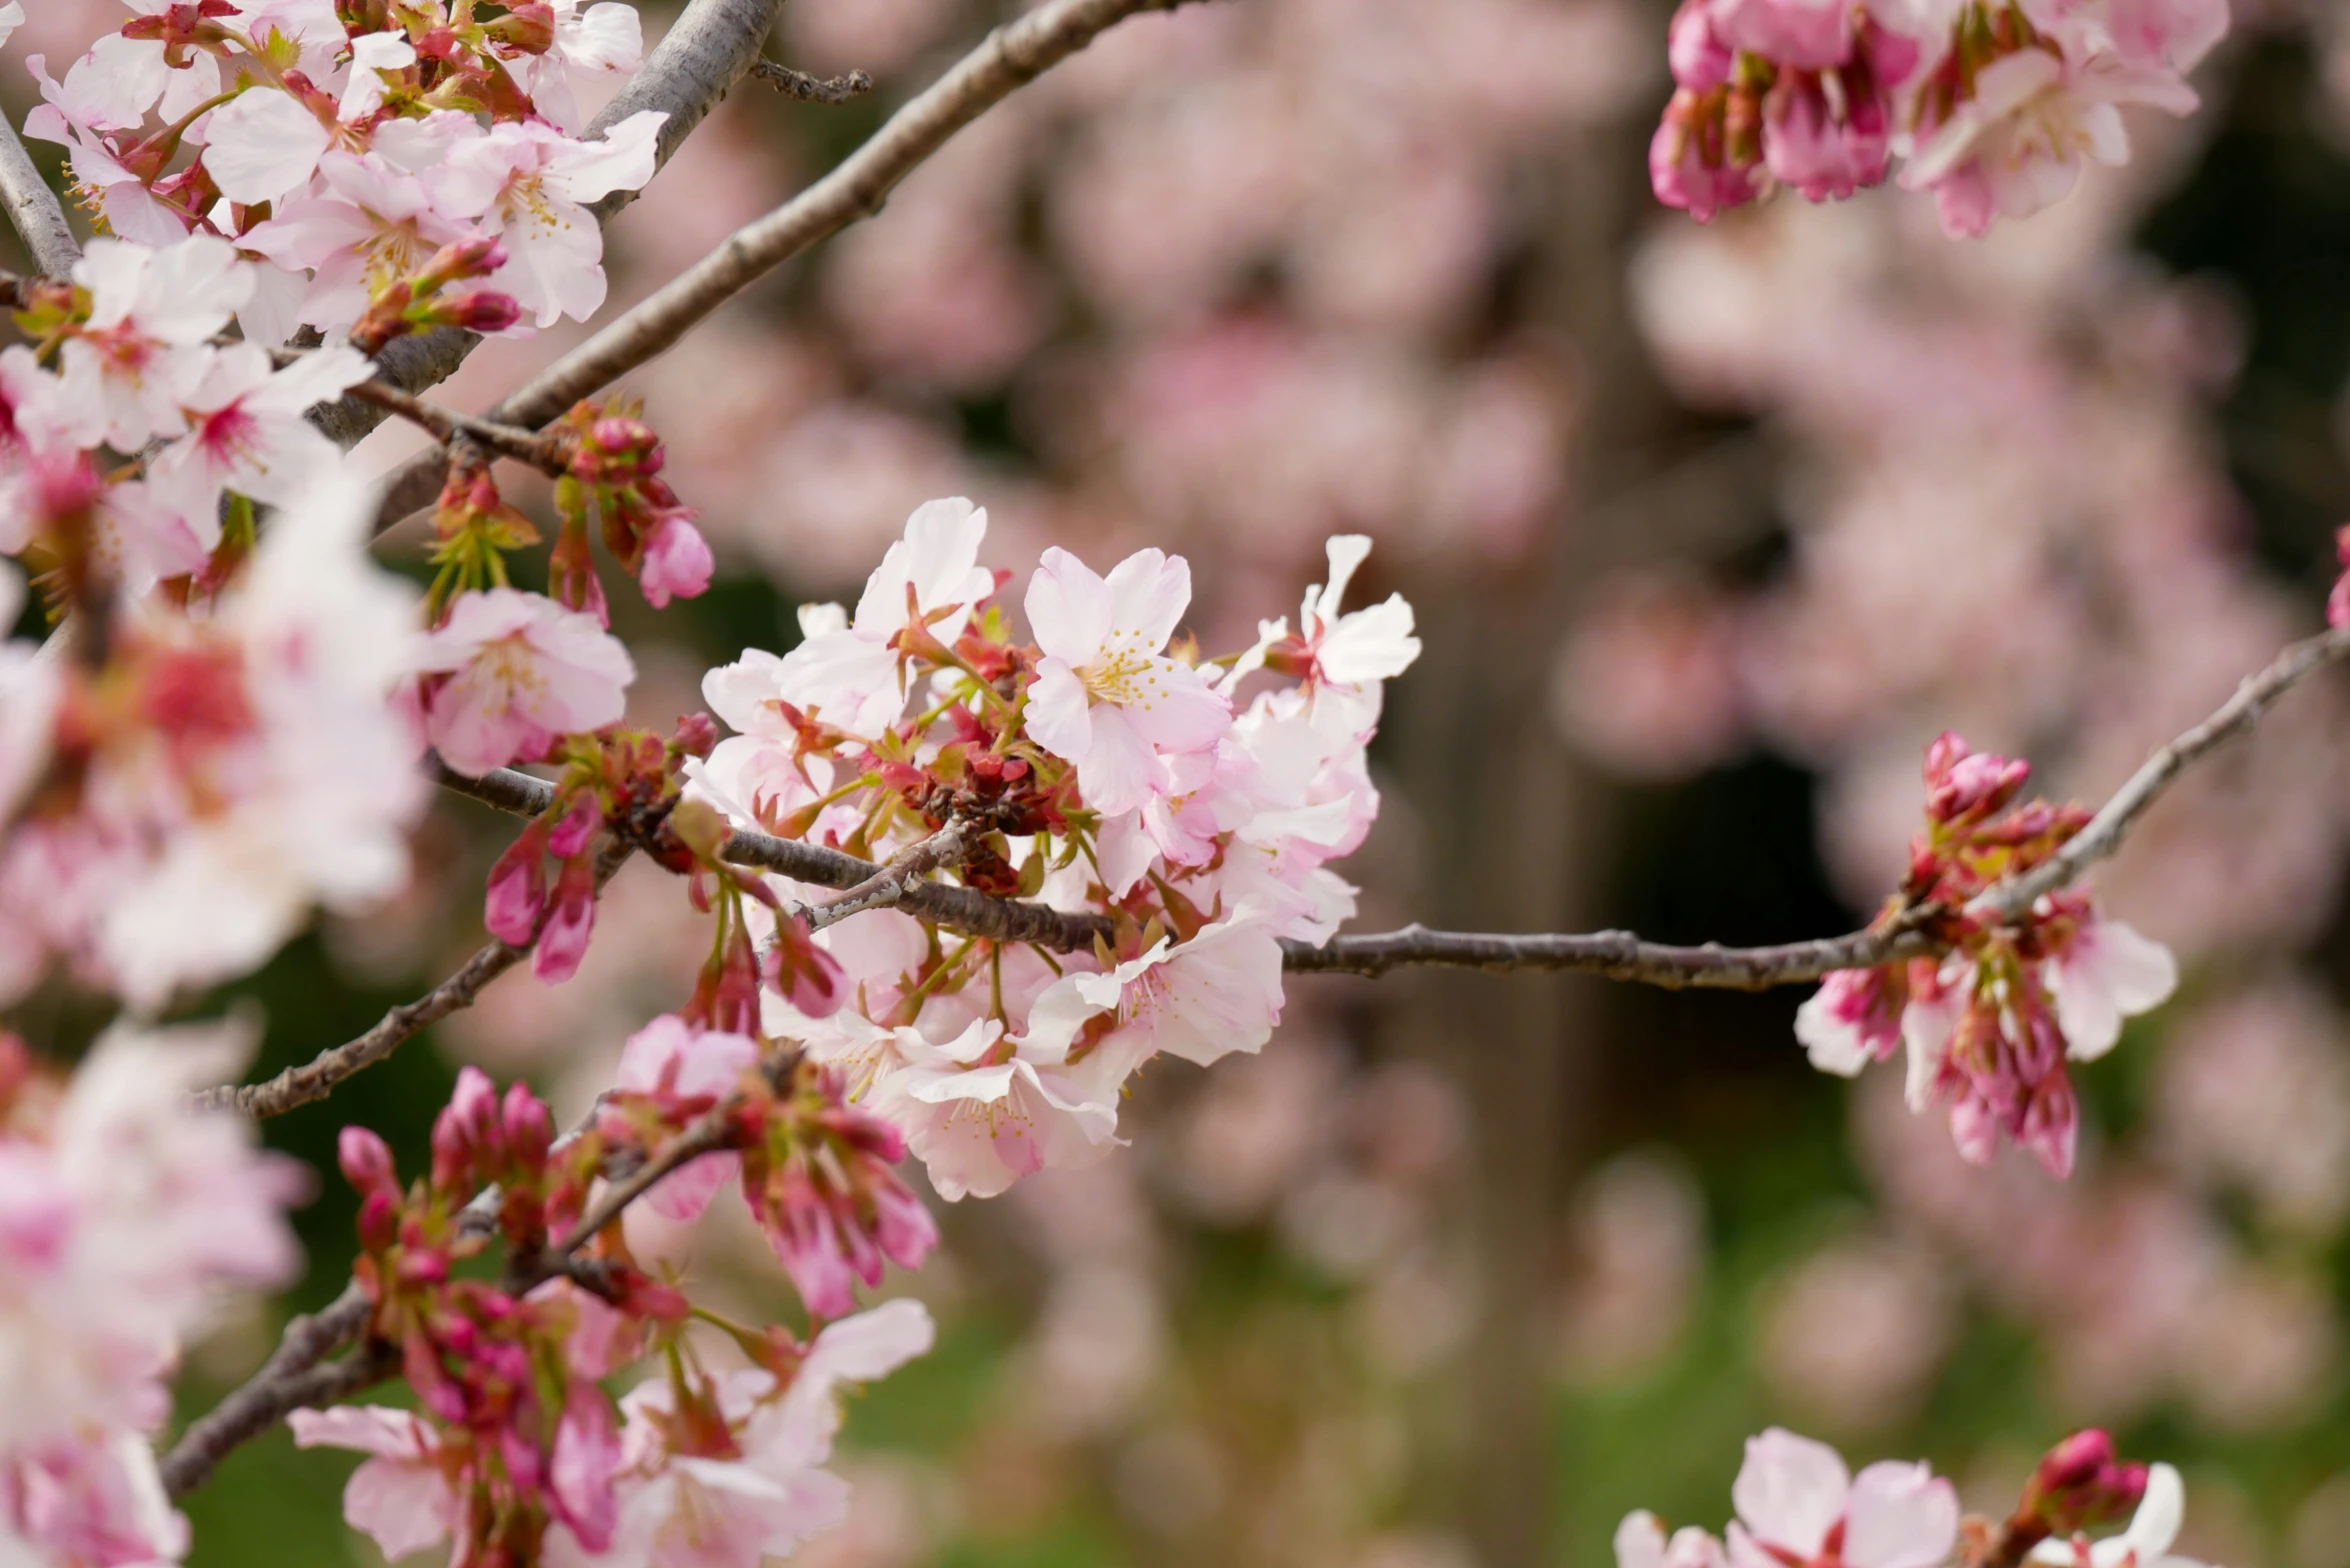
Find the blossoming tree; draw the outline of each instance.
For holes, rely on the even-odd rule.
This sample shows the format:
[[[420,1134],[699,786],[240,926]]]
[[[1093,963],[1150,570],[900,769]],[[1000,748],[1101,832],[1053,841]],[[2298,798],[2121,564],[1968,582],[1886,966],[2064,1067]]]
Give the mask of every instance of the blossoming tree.
[[[0,195],[37,270],[4,280],[19,338],[0,354],[0,647],[0,1008],[66,976],[118,1014],[78,1060],[31,1023],[0,1033],[0,1561],[76,1567],[178,1561],[189,1542],[175,1503],[261,1432],[362,1452],[344,1514],[392,1557],[447,1544],[453,1563],[757,1564],[839,1522],[848,1490],[830,1464],[843,1393],[926,1352],[934,1329],[918,1301],[865,1297],[933,1252],[933,1209],[1118,1156],[1123,1097],[1162,1053],[1204,1067],[1274,1042],[1291,973],[1379,976],[1406,965],[1578,971],[1665,987],[1816,986],[1794,1029],[1813,1066],[1846,1078],[1899,1056],[1913,1112],[1937,1111],[1969,1163],[2015,1144],[2057,1180],[2073,1173],[2082,1117],[2073,1078],[2178,985],[2169,951],[2101,910],[2085,881],[2172,782],[2349,649],[2350,593],[2327,606],[2337,630],[2293,645],[2095,808],[2032,796],[2030,767],[1944,732],[1923,756],[1920,826],[1866,929],[1777,947],[1672,946],[1621,933],[1358,932],[1356,889],[1335,866],[1364,844],[1381,806],[1369,758],[1386,695],[1424,652],[1409,602],[1352,592],[1372,541],[1338,532],[1298,609],[1225,648],[1203,648],[1182,555],[1048,549],[1025,582],[989,563],[989,512],[963,497],[919,505],[848,606],[803,605],[797,642],[707,670],[699,709],[655,731],[626,724],[638,662],[612,627],[629,578],[651,613],[705,593],[719,564],[661,436],[662,410],[618,387],[766,273],[875,210],[896,183],[989,108],[1158,0],[1047,0],[1000,28],[838,164],[478,414],[427,399],[477,342],[604,318],[603,227],[754,68],[817,101],[855,92],[759,59],[781,0],[692,0],[651,55],[620,0],[145,0],[61,71],[24,59],[42,100],[22,132],[63,150],[86,239],[3,126]],[[1702,220],[1790,185],[1816,203],[1884,182],[1895,157],[1956,241],[2032,214],[2129,152],[2120,105],[2193,110],[2187,76],[2228,30],[2223,5],[2125,0],[1898,6],[1684,0],[1663,43],[1676,88],[1650,151],[1656,196]],[[327,1098],[515,967],[562,986],[594,945],[601,890],[636,857],[666,871],[706,954],[571,1127],[530,1088],[466,1068],[433,1125],[428,1166],[406,1171],[353,1107],[337,1163],[358,1201],[359,1264],[331,1307],[295,1320],[257,1375],[164,1440],[181,1346],[220,1292],[284,1284],[304,1171],[255,1147],[254,1123]],[[2180,1530],[2182,1481],[2088,1429],[2054,1444],[2006,1519],[1962,1517],[1955,1490],[1918,1463],[1866,1466],[1775,1427],[1750,1442],[1723,1538],[1634,1513],[1615,1536],[1622,1567],[2158,1565]],[[175,1008],[264,964],[319,912],[374,908],[409,884],[416,826],[436,786],[523,819],[481,891],[488,946],[359,1036],[262,1082],[241,1082],[245,1024],[167,1022]],[[631,1211],[697,1224],[732,1187],[798,1300],[787,1321],[738,1321],[632,1239]],[[386,417],[429,439],[395,474],[370,477],[346,449]],[[378,560],[379,535],[429,511],[420,583]],[[547,486],[554,542],[506,492],[526,475]]]

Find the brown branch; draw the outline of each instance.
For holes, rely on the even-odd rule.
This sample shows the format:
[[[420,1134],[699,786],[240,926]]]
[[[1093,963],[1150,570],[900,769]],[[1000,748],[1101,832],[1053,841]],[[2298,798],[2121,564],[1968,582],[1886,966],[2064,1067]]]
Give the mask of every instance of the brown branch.
[[[835,897],[802,911],[811,930],[820,930],[865,910],[900,905],[931,871],[960,864],[970,848],[968,824],[958,819],[898,854],[872,876]]]
[[[753,62],[752,75],[787,96],[801,101],[831,105],[844,103],[872,90],[873,79],[860,69],[839,77],[821,78],[766,59]]]
[[[1062,951],[1084,951],[1110,932],[1109,922],[1101,917],[1063,912],[1037,903],[996,898],[971,889],[916,880],[890,904],[948,929],[1003,942],[1029,943]],[[778,872],[793,879],[846,891],[856,891],[889,870],[875,862],[824,846],[738,830],[720,852],[729,863]],[[457,773],[430,757],[426,770],[437,784],[514,815],[537,816],[553,801],[553,785],[511,769],[497,769],[477,779]]]
[[[292,1409],[331,1402],[389,1374],[389,1366],[377,1371],[380,1358],[367,1354],[329,1368],[319,1366],[326,1356],[357,1341],[365,1331],[373,1305],[355,1280],[327,1307],[316,1314],[295,1317],[286,1325],[277,1348],[252,1378],[188,1427],[158,1466],[167,1494],[176,1500],[205,1483],[228,1452],[277,1425]],[[338,1381],[355,1379],[363,1371],[377,1374],[343,1389]]]
[[[1497,973],[1519,970],[1572,971],[1667,988],[1759,990],[1817,979],[1836,969],[1868,967],[1901,959],[1929,956],[1942,949],[1920,928],[1941,910],[1923,905],[1892,927],[1794,943],[1735,949],[1715,943],[1684,947],[1645,941],[1630,932],[1512,935],[1431,930],[1416,924],[1388,933],[1336,937],[1319,946],[1284,941],[1284,967],[1292,972],[1337,973],[1376,977],[1403,966],[1473,967]]]
[[[479,949],[455,972],[418,999],[395,1007],[365,1033],[300,1065],[286,1069],[260,1085],[225,1085],[201,1092],[194,1102],[204,1108],[233,1108],[257,1119],[271,1118],[328,1097],[342,1081],[389,1057],[400,1045],[426,1027],[473,1004],[484,988],[531,953],[533,944],[515,945],[495,940]],[[600,855],[594,869],[594,886],[599,892],[635,847],[615,840]]]
[[[654,109],[668,115],[656,137],[656,167],[665,166],[679,145],[756,60],[782,9],[783,0],[692,0],[625,88],[591,121],[584,135],[592,140],[633,113]],[[378,380],[401,391],[418,392],[450,377],[482,339],[462,329],[444,328],[392,341],[377,357]],[[312,410],[313,423],[347,449],[383,422],[385,409],[348,397]],[[591,206],[600,224],[606,224],[637,197],[635,192],[616,192]],[[438,488],[437,479],[418,506],[429,504]]]
[[[1046,4],[995,30],[934,85],[903,107],[848,158],[789,202],[735,232],[704,258],[602,329],[493,410],[491,417],[512,425],[539,427],[672,346],[691,328],[767,273],[854,222],[879,212],[890,190],[980,114],[1129,15],[1173,9],[1187,0],[1049,0]],[[393,471],[379,508],[378,531],[430,502],[442,483],[447,454],[431,450]]]
[[[4,114],[0,114],[0,201],[38,271],[64,279],[82,254],[59,198],[36,167],[17,132]]]
[[[369,380],[347,388],[345,396],[405,419],[423,429],[443,444],[466,438],[498,454],[529,464],[551,477],[560,477],[569,470],[555,439],[531,431],[466,414],[430,402],[379,380]]]

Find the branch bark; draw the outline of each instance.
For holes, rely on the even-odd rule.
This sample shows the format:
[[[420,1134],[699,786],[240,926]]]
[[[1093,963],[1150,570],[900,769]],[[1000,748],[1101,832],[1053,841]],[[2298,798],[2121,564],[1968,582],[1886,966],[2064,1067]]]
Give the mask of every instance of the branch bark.
[[[625,89],[590,122],[585,135],[591,140],[628,115],[651,109],[669,114],[656,140],[656,167],[664,166],[682,142],[758,59],[785,0],[692,0]],[[379,381],[396,391],[415,393],[450,377],[480,341],[478,334],[445,328],[388,343],[376,359]],[[385,408],[348,396],[312,411],[313,421],[343,448],[353,446],[388,417]],[[636,192],[616,192],[591,208],[603,225],[635,199]]]
[[[273,1427],[295,1408],[333,1402],[389,1375],[398,1362],[365,1353],[329,1368],[319,1366],[326,1356],[358,1340],[364,1332],[373,1305],[355,1280],[327,1307],[315,1315],[297,1316],[288,1323],[276,1350],[252,1378],[188,1427],[158,1466],[167,1495],[177,1500],[206,1482],[228,1453]]]
[[[14,126],[0,113],[0,201],[39,273],[61,278],[67,276],[82,253],[59,200],[31,158]]]
[[[737,231],[701,261],[626,312],[491,411],[489,417],[514,426],[539,427],[672,346],[696,324],[771,270],[861,218],[877,214],[889,192],[960,130],[989,108],[1129,15],[1173,9],[1188,0],[1048,0],[1047,4],[996,30],[934,85],[899,110],[857,151],[789,202]],[[393,472],[380,505],[379,531],[430,502],[441,486],[447,454],[436,450],[421,454]]]

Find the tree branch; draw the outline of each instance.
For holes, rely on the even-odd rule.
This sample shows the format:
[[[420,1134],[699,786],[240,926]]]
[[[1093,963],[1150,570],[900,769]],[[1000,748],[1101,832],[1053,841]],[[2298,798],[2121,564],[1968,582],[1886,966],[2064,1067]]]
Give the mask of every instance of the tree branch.
[[[2209,717],[2156,750],[2059,853],[2032,872],[1984,892],[1970,906],[1970,913],[2013,919],[2022,915],[2036,900],[2074,881],[2091,865],[2113,855],[2143,814],[2189,766],[2249,731],[2272,704],[2301,681],[2350,654],[2350,628],[2345,626],[2291,645],[2265,669],[2244,679],[2230,698]]]
[[[738,230],[707,256],[622,315],[495,408],[489,417],[514,425],[539,427],[674,345],[689,329],[776,267],[850,224],[879,212],[888,193],[957,132],[995,104],[1129,15],[1173,9],[1187,0],[1048,0],[1045,5],[993,31],[940,80],[892,116],[870,140],[793,200]],[[378,531],[430,502],[440,489],[447,455],[432,450],[395,469],[380,504]]]
[[[1320,945],[1284,940],[1284,967],[1293,972],[1380,976],[1404,966],[1572,971],[1669,988],[1758,990],[1819,979],[1829,972],[1933,955],[1941,950],[1926,929],[1948,910],[1925,904],[1884,926],[1821,939],[1751,948],[1659,944],[1626,932],[1511,934],[1438,931],[1414,924],[1393,932],[1338,936]],[[2350,656],[2350,627],[2294,643],[2209,717],[2156,751],[2059,854],[2032,872],[1986,890],[1966,910],[1973,916],[2012,920],[2116,851],[2140,817],[2190,766],[2247,732],[2279,697],[2317,671]],[[727,860],[850,892],[818,910],[857,901],[824,924],[868,908],[893,907],[965,934],[1077,952],[1110,934],[1107,920],[918,879],[945,861],[935,859],[910,875],[837,850],[753,832],[736,832],[722,851]],[[435,781],[511,813],[537,816],[552,801],[553,786],[508,769],[470,780],[436,763]]]
[[[588,125],[585,136],[594,140],[620,120],[646,109],[668,114],[656,139],[656,169],[665,165],[681,143],[757,60],[784,0],[692,0],[627,86]],[[380,383],[413,394],[450,377],[480,341],[479,335],[450,327],[390,342],[376,358]],[[351,447],[383,421],[385,409],[348,396],[312,411],[313,422],[341,446]],[[615,192],[590,208],[605,225],[637,197],[635,192]],[[435,478],[432,491],[408,510],[430,503],[439,486]]]
[[[332,1402],[388,1375],[398,1362],[380,1366],[381,1358],[365,1353],[329,1369],[318,1366],[328,1354],[357,1341],[365,1331],[373,1305],[355,1280],[330,1305],[314,1315],[297,1316],[287,1324],[277,1348],[252,1378],[189,1426],[158,1466],[167,1495],[177,1500],[206,1482],[226,1454],[278,1424],[294,1408]]]
[[[418,999],[392,1008],[376,1025],[349,1042],[323,1052],[309,1062],[285,1070],[260,1085],[223,1085],[199,1093],[194,1100],[202,1108],[232,1108],[257,1119],[267,1119],[328,1097],[341,1082],[386,1058],[409,1038],[439,1020],[472,1005],[484,988],[530,953],[533,943],[518,946],[495,940],[476,951],[457,971]],[[605,848],[594,869],[594,886],[599,893],[635,846],[615,841]]]
[[[17,132],[4,114],[0,114],[0,201],[38,271],[62,279],[69,274],[82,253],[59,200],[35,164]]]
[[[960,864],[969,850],[968,824],[958,819],[894,857],[874,875],[837,896],[802,911],[812,930],[819,930],[866,910],[897,905],[903,902],[931,871]]]
[[[1086,950],[1111,931],[1107,919],[1062,912],[1037,903],[996,898],[967,888],[916,880],[889,904],[952,930],[1005,942],[1026,942],[1062,951]],[[720,852],[730,863],[774,871],[797,880],[842,890],[858,890],[889,869],[830,847],[738,830]],[[497,769],[477,779],[457,773],[431,757],[426,771],[437,784],[512,814],[537,817],[553,802],[553,785],[511,769]]]

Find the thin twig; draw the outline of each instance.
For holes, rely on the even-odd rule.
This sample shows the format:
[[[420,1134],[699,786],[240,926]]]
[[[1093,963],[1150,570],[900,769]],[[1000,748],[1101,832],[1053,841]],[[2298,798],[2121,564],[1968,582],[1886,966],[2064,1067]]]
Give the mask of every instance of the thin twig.
[[[490,983],[529,955],[533,946],[494,941],[477,950],[458,970],[416,1000],[394,1007],[379,1022],[357,1038],[323,1052],[306,1063],[285,1070],[260,1085],[226,1085],[202,1091],[195,1099],[199,1107],[236,1109],[256,1119],[271,1118],[328,1097],[342,1081],[389,1057],[402,1043],[435,1022],[471,1005]],[[594,870],[594,886],[599,893],[635,847],[615,841],[600,855]]]
[[[873,136],[833,170],[789,202],[735,232],[704,258],[609,324],[495,408],[490,417],[512,425],[539,427],[675,344],[690,329],[768,272],[857,220],[879,213],[889,191],[980,114],[1127,16],[1172,9],[1188,0],[1051,0],[994,31],[935,84],[896,112]],[[379,510],[378,531],[430,502],[440,486],[447,455],[433,450],[410,459],[389,480]]]
[[[345,395],[408,420],[446,444],[463,436],[499,454],[529,464],[552,477],[560,477],[569,470],[556,441],[539,433],[452,410],[377,380],[368,380],[347,388]]]
[[[821,78],[766,59],[754,61],[751,70],[755,77],[787,96],[801,101],[831,105],[845,103],[871,90],[874,84],[872,78],[862,70],[853,70],[840,77]]]
[[[281,1422],[291,1410],[345,1396],[343,1392],[321,1387],[319,1363],[331,1353],[357,1341],[366,1329],[373,1304],[355,1280],[329,1306],[314,1314],[294,1317],[286,1326],[277,1349],[249,1380],[188,1427],[158,1466],[167,1493],[176,1500],[205,1483],[226,1454]]]
[[[2144,811],[2193,763],[2249,731],[2272,703],[2308,676],[2350,655],[2350,628],[2345,626],[2291,645],[2265,669],[2241,681],[2235,693],[2209,717],[2155,751],[2058,854],[2033,871],[1987,891],[1972,902],[1970,913],[2016,919],[2041,897],[2072,882],[2091,865],[2114,854]]]
[[[0,113],[0,205],[5,205],[10,220],[39,272],[62,278],[68,276],[82,253],[60,201],[34,163],[13,125]]]

